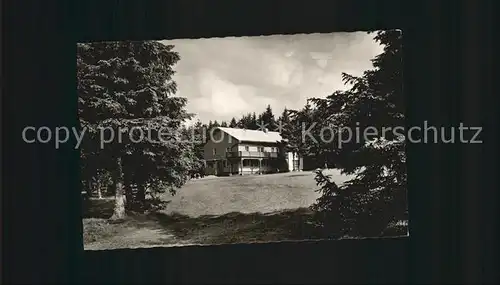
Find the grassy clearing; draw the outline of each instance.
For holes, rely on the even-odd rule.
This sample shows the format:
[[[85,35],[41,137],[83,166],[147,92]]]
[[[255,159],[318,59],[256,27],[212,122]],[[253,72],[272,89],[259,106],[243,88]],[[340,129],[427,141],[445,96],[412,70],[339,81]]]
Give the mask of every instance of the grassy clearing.
[[[320,194],[313,191],[317,188],[314,179],[314,173],[309,172],[264,175],[209,178],[189,181],[175,196],[165,194],[164,199],[169,202],[164,211],[146,216],[130,216],[127,220],[117,224],[110,223],[105,220],[112,215],[113,199],[89,200],[89,211],[85,214],[84,227],[87,236],[85,240],[86,249],[107,249],[125,247],[166,246],[189,244],[211,244],[261,242],[310,239],[316,236],[310,224],[312,212],[307,208],[314,203]],[[334,170],[328,170],[336,182],[341,183],[349,178]]]
[[[165,214],[178,213],[193,217],[205,215],[222,215],[233,212],[246,213],[269,213],[278,211],[308,207],[314,203],[319,196],[314,190],[318,188],[315,181],[313,172],[294,172],[277,174],[238,176],[191,180],[174,196],[166,194],[163,198],[169,202]],[[326,174],[331,174],[334,181],[341,183],[345,182],[348,178],[337,170],[326,170]]]

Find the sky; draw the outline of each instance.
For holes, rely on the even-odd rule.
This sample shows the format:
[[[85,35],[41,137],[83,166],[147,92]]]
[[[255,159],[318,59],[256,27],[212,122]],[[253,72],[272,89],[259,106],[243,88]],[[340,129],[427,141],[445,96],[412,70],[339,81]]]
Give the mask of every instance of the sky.
[[[249,112],[261,113],[269,103],[276,117],[285,109],[301,109],[305,104],[307,98],[316,97],[323,98],[338,90],[343,90],[347,88],[341,81],[341,72],[360,76],[364,71],[372,68],[371,59],[382,52],[383,47],[373,40],[374,35],[363,32],[314,34],[278,35],[254,37],[239,37],[165,40],[160,43],[174,45],[181,58],[174,68],[176,72],[174,79],[179,87],[176,96],[188,98],[187,111],[197,114],[190,123],[198,119],[205,123],[211,120],[228,121],[233,117],[239,118]]]

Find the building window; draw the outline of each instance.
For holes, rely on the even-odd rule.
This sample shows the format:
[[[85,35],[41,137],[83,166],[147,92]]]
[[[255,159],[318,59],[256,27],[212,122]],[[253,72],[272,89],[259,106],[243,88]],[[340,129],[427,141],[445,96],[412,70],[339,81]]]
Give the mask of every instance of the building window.
[[[249,146],[245,146],[245,151],[249,151]]]
[[[258,151],[263,152],[264,152],[264,147],[258,147]]]

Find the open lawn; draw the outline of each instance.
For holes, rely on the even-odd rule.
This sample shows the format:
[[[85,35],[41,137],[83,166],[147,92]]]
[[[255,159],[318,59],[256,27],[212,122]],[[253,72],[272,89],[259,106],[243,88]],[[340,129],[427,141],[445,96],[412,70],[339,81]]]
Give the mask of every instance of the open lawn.
[[[313,172],[293,172],[288,173],[261,175],[225,177],[208,177],[190,181],[174,196],[165,193],[164,199],[169,202],[164,211],[146,216],[133,216],[120,223],[112,223],[106,220],[112,215],[113,199],[93,200],[83,220],[85,248],[90,250],[161,246],[172,246],[192,244],[210,244],[260,242],[287,240],[297,240],[311,238],[314,234],[308,224],[311,214],[308,208],[320,195],[313,190],[317,189]],[[326,170],[338,184],[344,182],[350,178],[342,175],[336,170]]]
[[[194,217],[204,215],[220,215],[233,212],[248,213],[265,213],[311,206],[320,195],[313,190],[317,188],[313,172],[292,172],[278,174],[256,175],[207,178],[189,181],[175,196],[169,196],[164,198],[171,201],[168,206],[167,213],[178,213]],[[342,183],[348,178],[335,170],[328,170],[324,172],[330,174],[335,182]]]

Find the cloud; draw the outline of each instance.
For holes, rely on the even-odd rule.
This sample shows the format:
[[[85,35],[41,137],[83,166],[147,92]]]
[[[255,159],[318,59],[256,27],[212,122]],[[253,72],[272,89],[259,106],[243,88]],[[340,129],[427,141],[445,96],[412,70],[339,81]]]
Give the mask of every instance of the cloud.
[[[245,100],[254,96],[254,91],[251,87],[239,86],[234,84],[229,81],[219,77],[217,74],[210,70],[206,69],[201,71],[200,72],[199,81],[197,81],[198,85],[199,93],[201,96],[193,99],[193,108],[209,113],[212,112],[215,117],[220,117],[237,116],[241,113],[246,111],[250,106]]]
[[[269,103],[276,114],[281,113],[284,107],[299,108],[305,104],[307,97],[325,97],[337,90],[346,88],[341,80],[341,73],[346,72],[355,75],[361,75],[363,71],[372,68],[370,60],[383,51],[382,47],[373,40],[373,36],[363,32],[351,33],[282,35],[253,37],[236,37],[201,39],[184,39],[161,41],[165,44],[173,44],[182,58],[175,67],[176,73],[174,79],[178,85],[178,95],[188,98],[188,111],[197,114],[198,118],[205,122],[209,120],[228,121],[234,116],[238,118],[249,112],[261,113]]]

